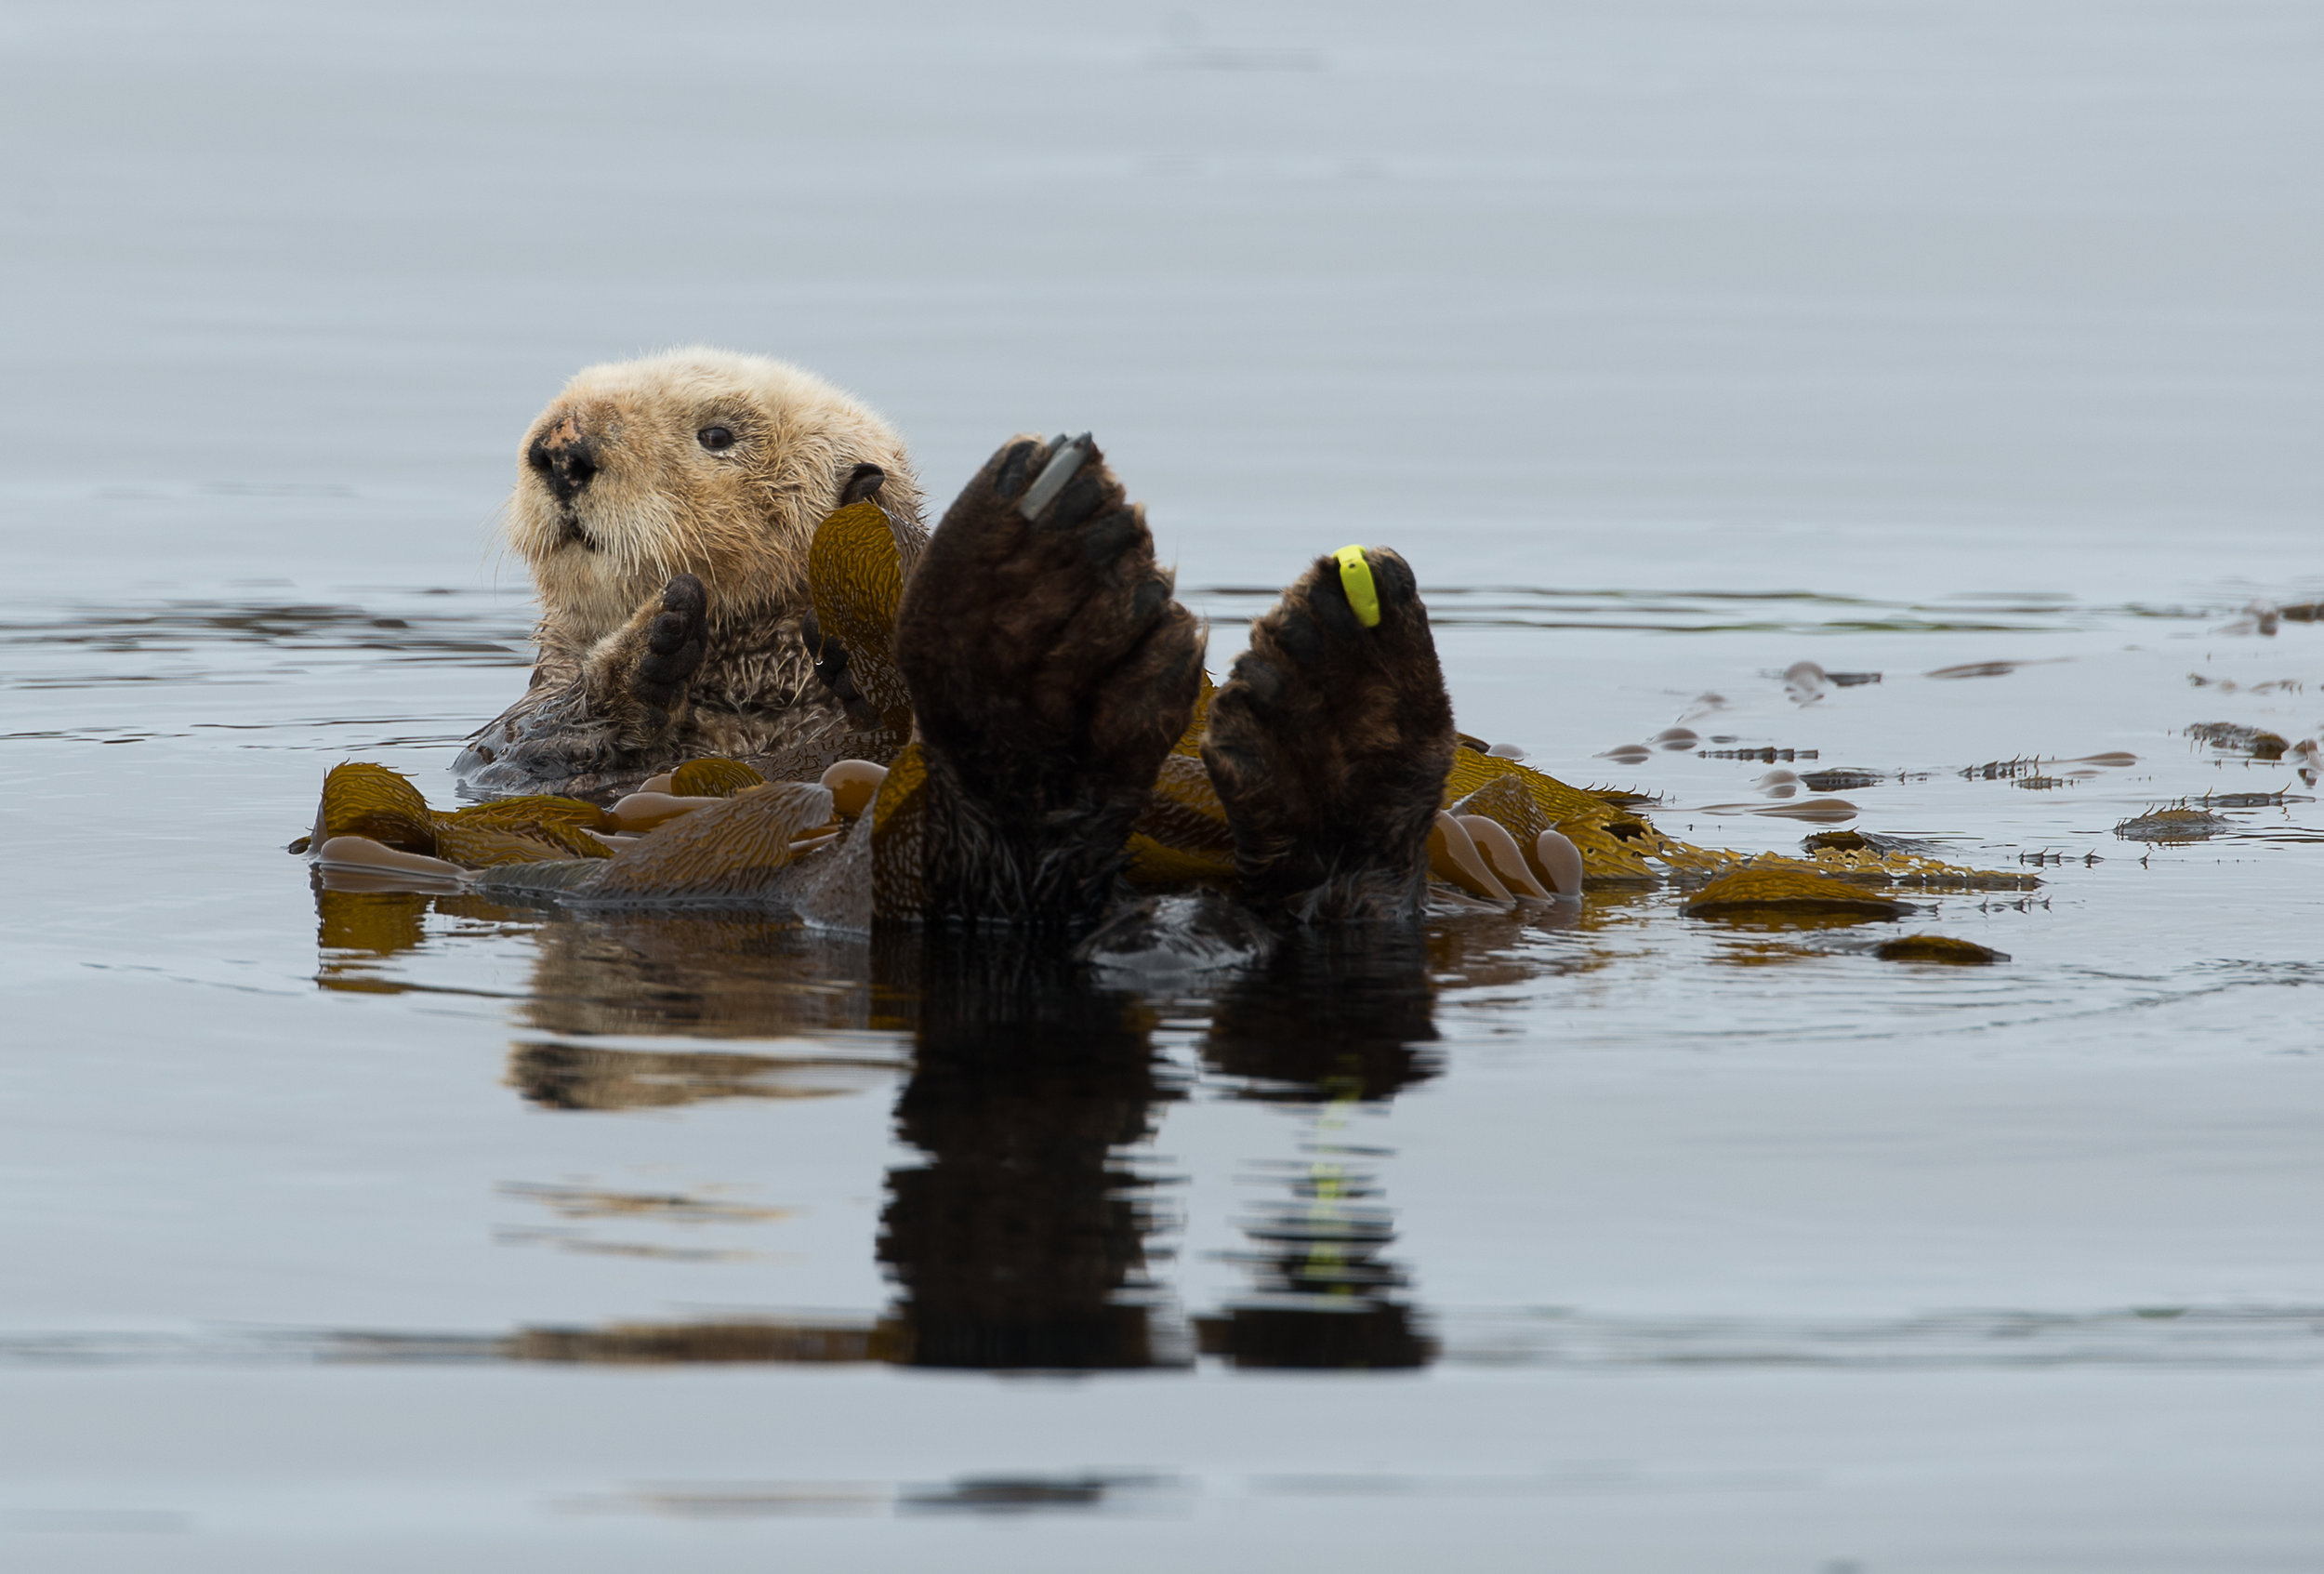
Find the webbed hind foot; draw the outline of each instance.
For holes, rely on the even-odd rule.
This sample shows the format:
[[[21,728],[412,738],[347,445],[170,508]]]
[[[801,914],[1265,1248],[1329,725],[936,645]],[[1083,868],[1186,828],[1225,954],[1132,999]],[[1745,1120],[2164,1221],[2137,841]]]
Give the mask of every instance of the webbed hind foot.
[[[1253,627],[1250,646],[1212,700],[1202,754],[1230,822],[1242,899],[1271,918],[1296,922],[1394,920],[1415,917],[1426,900],[1428,839],[1457,745],[1451,708],[1413,574],[1396,552],[1374,548],[1319,559]]]
[[[963,492],[927,545],[904,593],[893,653],[907,683],[929,775],[921,856],[928,918],[1084,925],[1096,919],[1114,893],[1131,823],[1143,807],[1163,759],[1188,724],[1201,680],[1202,636],[1194,616],[1173,600],[1171,576],[1157,565],[1144,519],[1089,440],[1040,442],[1026,436],[1004,445]]]

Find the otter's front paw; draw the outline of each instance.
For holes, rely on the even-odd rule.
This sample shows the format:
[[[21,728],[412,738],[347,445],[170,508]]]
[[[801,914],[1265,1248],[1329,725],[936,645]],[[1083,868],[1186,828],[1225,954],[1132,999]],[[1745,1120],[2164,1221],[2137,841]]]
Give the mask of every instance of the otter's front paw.
[[[706,595],[699,577],[685,573],[671,579],[664,589],[660,610],[654,613],[645,627],[643,642],[633,669],[632,685],[641,699],[665,708],[671,708],[706,656],[707,637]]]
[[[1229,818],[1243,897],[1260,909],[1294,921],[1355,921],[1412,917],[1425,899],[1427,841],[1457,745],[1451,709],[1414,575],[1399,555],[1377,547],[1319,559],[1253,627],[1251,643],[1212,699],[1202,756]]]
[[[591,716],[612,725],[617,747],[625,753],[647,752],[669,734],[683,715],[688,685],[706,656],[707,642],[707,599],[700,579],[690,573],[669,579],[659,597],[640,609],[624,628],[606,639],[591,654],[585,677]]]
[[[1086,437],[1072,443],[1021,438],[1001,448],[962,493],[924,550],[904,596],[894,642],[931,773],[924,863],[931,915],[1074,923],[1092,920],[1112,893],[1131,823],[1143,805],[1162,760],[1187,725],[1200,683],[1201,634],[1194,617],[1173,600],[1170,576],[1156,564],[1144,518]]]

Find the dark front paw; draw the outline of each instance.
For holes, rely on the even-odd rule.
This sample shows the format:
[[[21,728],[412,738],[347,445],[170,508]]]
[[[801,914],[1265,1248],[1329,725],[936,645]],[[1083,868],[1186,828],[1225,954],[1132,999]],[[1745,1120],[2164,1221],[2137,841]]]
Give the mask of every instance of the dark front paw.
[[[632,685],[642,701],[667,710],[701,665],[706,653],[707,632],[706,594],[700,579],[693,574],[682,574],[670,579],[664,589],[660,611],[647,622],[632,672]]]
[[[1305,922],[1409,917],[1425,894],[1427,840],[1456,747],[1451,709],[1415,578],[1400,555],[1377,548],[1319,559],[1253,627],[1251,643],[1212,701],[1203,757],[1228,816],[1244,898],[1265,910]]]
[[[838,637],[824,632],[817,615],[811,610],[801,618],[800,638],[812,662],[812,670],[819,684],[839,702],[851,724],[862,731],[880,729],[886,722],[879,710],[864,696],[851,670],[851,653]]]
[[[583,682],[589,720],[606,731],[615,756],[634,759],[650,755],[664,744],[685,715],[690,682],[705,659],[708,639],[706,596],[701,581],[690,573],[669,579],[659,598],[640,607],[623,628],[591,653],[584,667]]]
[[[1082,921],[1109,893],[1129,829],[1168,752],[1187,725],[1200,683],[1201,634],[1194,617],[1174,601],[1170,576],[1156,564],[1145,521],[1087,437],[1073,443],[1020,438],[1002,447],[958,497],[924,550],[905,594],[894,646],[931,773],[931,813],[957,813],[957,835],[930,831],[931,900],[940,909],[969,915]]]

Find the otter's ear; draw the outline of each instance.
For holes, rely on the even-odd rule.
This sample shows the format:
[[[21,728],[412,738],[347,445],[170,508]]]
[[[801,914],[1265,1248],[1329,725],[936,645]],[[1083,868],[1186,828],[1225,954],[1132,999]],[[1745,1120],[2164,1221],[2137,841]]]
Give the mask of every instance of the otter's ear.
[[[876,497],[886,479],[885,471],[879,466],[869,463],[859,463],[854,466],[839,488],[838,506],[842,508]]]

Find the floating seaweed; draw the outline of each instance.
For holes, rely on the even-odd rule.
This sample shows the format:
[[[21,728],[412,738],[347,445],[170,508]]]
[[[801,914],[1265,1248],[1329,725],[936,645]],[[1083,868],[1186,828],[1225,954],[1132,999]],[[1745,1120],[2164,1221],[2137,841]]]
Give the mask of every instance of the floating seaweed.
[[[1931,679],[1948,681],[2009,675],[2027,663],[2009,660],[1999,660],[1961,664],[1933,670],[1923,675]]]
[[[2233,823],[2223,816],[2203,810],[2182,806],[2159,810],[2120,822],[2114,828],[2114,834],[2124,839],[2166,843],[2186,842],[2208,839],[2233,828]]]
[[[1662,794],[1635,789],[1591,786],[1582,789],[1588,793],[1616,806],[1629,808],[1657,806],[1664,800]]]
[[[2037,758],[2021,757],[2003,761],[1989,761],[1981,765],[1963,768],[1959,774],[1967,779],[2013,780],[2021,776],[2037,774],[2044,762]]]
[[[543,795],[501,800],[447,812],[430,810],[417,787],[398,773],[374,764],[350,763],[335,767],[327,775],[311,833],[289,844],[292,853],[324,855],[333,840],[344,838],[368,842],[405,856],[395,866],[416,873],[426,872],[412,858],[456,866],[438,872],[456,875],[459,870],[516,863],[609,858],[614,849],[598,835],[619,828],[606,811],[580,800]]]
[[[2296,679],[2278,679],[2246,685],[2238,684],[2235,680],[2190,672],[2187,678],[2192,687],[2215,687],[2225,694],[2242,692],[2255,694],[2295,694],[2304,692],[2307,685],[2304,681]]]
[[[1974,966],[2010,960],[2009,955],[1960,938],[1926,933],[1917,933],[1885,940],[1874,948],[1873,955],[1884,960]]]
[[[2212,808],[2245,809],[2279,806],[2296,802],[2316,801],[2311,796],[2292,793],[2288,788],[2268,792],[2208,793],[2187,801]]]
[[[770,785],[767,778],[755,769],[733,760],[709,758],[691,761],[671,774],[670,793],[676,796],[727,798],[746,790]]]
[[[1852,801],[1835,797],[1817,797],[1805,800],[1767,804],[1756,807],[1752,812],[1766,816],[1836,823],[1855,817],[1861,811]]]
[[[2240,636],[2255,634],[2273,638],[2278,631],[2281,611],[2275,603],[2263,600],[2255,600],[2246,605],[2239,616],[2216,629],[2219,633]]]
[[[1829,672],[1816,662],[1803,660],[1793,664],[1778,674],[1784,684],[1787,696],[1796,704],[1807,705],[1821,699],[1829,687],[1850,687],[1882,682],[1882,675],[1878,672]]]
[[[2258,761],[2279,761],[2292,747],[2281,734],[2244,724],[2219,721],[2196,723],[2184,730],[2185,736],[2224,752],[2242,754]]]
[[[862,871],[827,859],[803,869],[802,859],[839,838],[850,821],[872,819],[875,883],[889,789],[903,778],[911,802],[908,758],[873,782],[834,781],[835,765],[823,784],[767,783],[730,761],[691,761],[666,786],[708,787],[733,795],[640,793],[607,810],[575,800],[542,796],[505,800],[445,813],[429,810],[416,786],[380,765],[343,764],[327,774],[310,847],[332,879],[350,869],[389,884],[466,887],[490,867],[485,882],[504,895],[587,902],[750,901],[854,880]],[[1700,884],[1734,872],[1750,860],[1736,853],[1694,846],[1664,833],[1635,810],[1643,794],[1580,790],[1504,757],[1459,747],[1441,801],[1455,816],[1480,815],[1504,829],[1521,850],[1557,844],[1579,870],[1534,874],[1550,889]],[[1173,754],[1156,784],[1154,804],[1130,836],[1130,880],[1157,888],[1232,883],[1234,865],[1222,811],[1198,761]],[[1951,890],[2027,889],[2040,883],[2029,876],[1959,867],[1868,840],[1784,862],[1798,871],[1865,886],[1908,885]],[[1810,819],[1849,818],[1858,811],[1843,799],[1818,797],[1796,802],[1728,807]],[[625,811],[641,799],[657,799],[671,812],[642,837],[626,834]]]
[[[1743,866],[1706,885],[1684,909],[1692,918],[1746,917],[1763,913],[1809,913],[1870,919],[1897,918],[1912,911],[1911,906],[1786,859],[1761,859]]]
[[[1959,774],[1966,779],[2009,780],[2043,774],[2047,766],[2083,766],[2106,769],[2126,768],[2137,763],[2137,755],[2124,751],[2111,751],[2070,759],[2025,756],[1962,768]]]
[[[1900,839],[1855,829],[1812,833],[1802,840],[1802,847],[1811,853],[1825,852],[1862,853],[1868,852],[1879,854],[1904,850],[1918,845]]]

